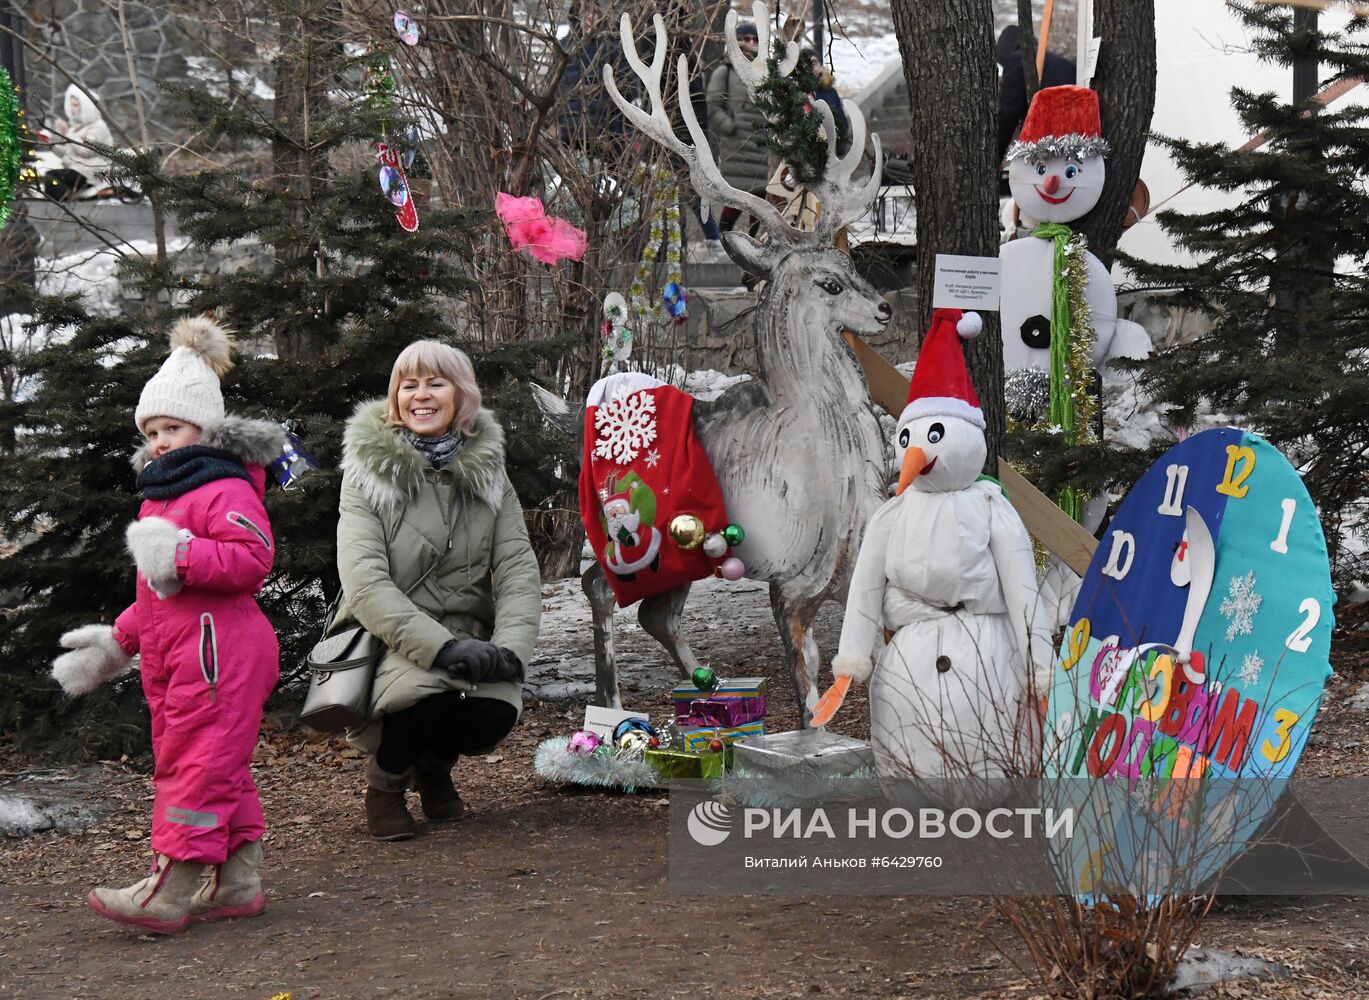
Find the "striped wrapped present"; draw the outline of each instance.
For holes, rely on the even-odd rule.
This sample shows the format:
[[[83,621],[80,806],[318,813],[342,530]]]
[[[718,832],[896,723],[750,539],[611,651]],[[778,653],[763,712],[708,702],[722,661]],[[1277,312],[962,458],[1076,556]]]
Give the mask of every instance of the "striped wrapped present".
[[[679,731],[686,750],[695,752],[707,749],[713,738],[720,738],[727,747],[741,740],[765,734],[765,724],[763,719],[732,727],[711,727],[681,728]]]

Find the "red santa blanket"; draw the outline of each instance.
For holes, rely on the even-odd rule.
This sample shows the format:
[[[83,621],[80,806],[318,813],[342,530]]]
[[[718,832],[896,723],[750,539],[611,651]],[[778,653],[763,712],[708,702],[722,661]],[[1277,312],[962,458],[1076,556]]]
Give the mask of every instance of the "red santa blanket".
[[[719,540],[709,541],[708,550],[721,553],[713,558],[704,553],[706,536],[721,533],[728,523],[721,491],[707,455],[694,434],[692,419],[693,397],[642,373],[618,373],[596,382],[587,400],[584,435],[585,448],[579,481],[581,515],[590,544],[621,607],[711,575],[726,553]]]

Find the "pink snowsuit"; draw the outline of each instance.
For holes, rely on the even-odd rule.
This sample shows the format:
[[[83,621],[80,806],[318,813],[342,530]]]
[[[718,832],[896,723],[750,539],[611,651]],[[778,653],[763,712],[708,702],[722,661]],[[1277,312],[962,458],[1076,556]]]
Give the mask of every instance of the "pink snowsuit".
[[[152,849],[177,860],[219,864],[244,844],[261,838],[265,821],[250,766],[265,702],[278,679],[279,649],[274,630],[254,599],[270,571],[275,547],[264,506],[265,471],[261,465],[246,465],[252,482],[234,478],[216,479],[169,500],[144,500],[138,519],[154,516],[166,519],[195,536],[177,547],[176,563],[183,590],[160,599],[140,572],[137,577],[135,602],[115,621],[115,638],[129,656],[140,653],[142,684],[151,710],[155,792]]]

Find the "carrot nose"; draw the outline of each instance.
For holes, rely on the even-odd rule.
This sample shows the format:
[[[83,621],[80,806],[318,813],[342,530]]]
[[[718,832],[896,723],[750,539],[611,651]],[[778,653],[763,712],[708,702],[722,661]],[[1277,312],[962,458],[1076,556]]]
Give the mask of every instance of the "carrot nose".
[[[926,456],[922,449],[915,447],[911,447],[906,450],[896,491],[896,495],[900,495],[923,470],[926,464]]]
[[[1046,193],[1053,196],[1059,190],[1060,184],[1060,176],[1052,174],[1047,179],[1044,187]]]

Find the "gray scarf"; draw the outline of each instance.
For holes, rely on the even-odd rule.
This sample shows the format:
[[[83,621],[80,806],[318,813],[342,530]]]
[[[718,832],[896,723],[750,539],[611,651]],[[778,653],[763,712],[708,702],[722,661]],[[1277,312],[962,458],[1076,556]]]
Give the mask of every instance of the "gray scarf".
[[[441,469],[451,462],[461,450],[464,444],[464,436],[454,428],[439,436],[421,436],[406,428],[401,428],[400,433],[408,443],[421,453],[434,469]]]

